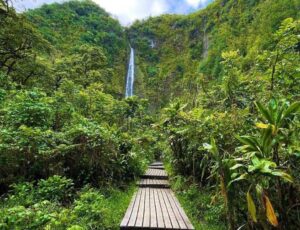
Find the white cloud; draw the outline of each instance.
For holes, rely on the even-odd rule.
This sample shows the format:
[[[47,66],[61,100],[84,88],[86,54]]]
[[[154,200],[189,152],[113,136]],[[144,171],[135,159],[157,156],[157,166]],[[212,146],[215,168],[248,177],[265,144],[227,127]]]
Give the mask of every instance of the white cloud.
[[[197,8],[200,4],[203,5],[204,5],[208,2],[210,1],[207,0],[185,0],[187,4],[188,4],[194,8]]]
[[[185,14],[194,10],[202,7],[212,0],[92,0],[120,21],[121,24],[126,26],[131,24],[134,21],[138,19],[144,19],[150,16],[155,16],[160,15],[164,13],[181,13]],[[45,3],[62,2],[69,0],[12,0],[17,10],[21,12],[27,9],[30,9],[38,7]]]
[[[56,2],[57,3],[62,3],[70,0],[11,0],[11,2],[14,7],[18,12],[22,12],[28,10],[28,9],[32,9],[40,7],[44,4],[51,4]]]
[[[168,12],[169,8],[169,4],[167,4],[166,0],[151,0],[153,1],[145,0],[128,0],[124,1],[116,0],[93,0],[103,8],[114,16],[118,18],[123,25],[128,25],[137,19],[142,19],[151,16],[155,16],[164,13]]]

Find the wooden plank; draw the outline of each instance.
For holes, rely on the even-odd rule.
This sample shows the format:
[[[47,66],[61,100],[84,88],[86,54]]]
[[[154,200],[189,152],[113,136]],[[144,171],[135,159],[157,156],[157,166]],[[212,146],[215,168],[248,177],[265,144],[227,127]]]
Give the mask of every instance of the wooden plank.
[[[140,176],[143,178],[161,179],[167,179],[168,177],[168,176],[165,170],[155,169],[147,169],[147,170],[144,175]]]
[[[161,189],[165,205],[166,205],[167,211],[169,215],[171,224],[172,224],[172,228],[179,229],[179,225],[177,221],[175,213],[174,213],[167,197],[166,189],[162,190]]]
[[[145,228],[150,229],[187,229],[191,230],[194,229],[188,218],[179,203],[173,192],[169,189],[144,188],[140,188],[133,198],[128,208],[120,226],[121,229],[131,229],[136,228],[141,229]]]
[[[127,226],[132,212],[133,207],[135,204],[137,196],[137,193],[135,193],[129,205],[129,207],[128,207],[124,217],[120,225],[121,229],[122,229],[122,228]]]
[[[168,188],[165,187],[170,185],[169,184],[165,170],[154,167],[148,169],[145,174],[145,177],[138,183],[140,187],[133,197],[128,208],[120,225],[120,229],[166,229],[170,230],[175,229],[185,229],[192,230],[194,229],[187,216],[181,206],[174,193]]]
[[[144,178],[143,180],[143,178],[138,182],[138,186],[140,187],[144,187],[159,188],[169,188],[170,186],[169,182],[167,181],[169,180],[161,179],[156,179]]]
[[[187,229],[187,227],[179,211],[178,210],[176,205],[175,204],[173,198],[172,200],[172,195],[171,190],[166,190],[167,198],[173,211],[175,215],[175,217],[180,227],[180,229]]]
[[[140,189],[141,191],[141,197],[139,207],[137,219],[135,225],[137,227],[141,227],[143,226],[143,222],[145,210],[145,203],[146,193],[146,189]]]
[[[161,189],[158,189],[158,194],[159,202],[161,207],[164,223],[166,229],[170,229],[172,228],[172,224],[171,223],[170,218],[166,205],[164,201],[163,195]]]
[[[150,165],[149,168],[153,169],[157,169],[164,170],[164,166],[158,166],[160,165],[155,166],[154,164],[154,166]]]
[[[172,195],[171,197],[173,200],[177,208],[177,209],[180,213],[180,214],[182,217],[188,229],[193,230],[194,228],[186,214],[180,204],[174,193],[171,190],[171,195]]]
[[[136,201],[131,214],[130,219],[128,223],[128,226],[134,226],[137,218],[138,213],[138,209],[140,201],[141,195],[141,190],[139,189],[137,193],[137,201]]]
[[[166,228],[165,227],[163,216],[162,210],[158,194],[159,192],[159,190],[157,189],[152,190],[154,191],[154,201],[156,209],[157,220],[157,224],[158,228],[162,229]]]
[[[145,188],[146,192],[145,199],[145,209],[143,223],[143,228],[149,228],[150,226],[150,197],[149,188]]]
[[[153,228],[157,228],[157,213],[155,204],[154,195],[154,189],[151,188],[149,189],[150,193],[150,227]]]
[[[163,166],[163,163],[161,162],[153,162],[153,163],[149,165],[151,166]]]

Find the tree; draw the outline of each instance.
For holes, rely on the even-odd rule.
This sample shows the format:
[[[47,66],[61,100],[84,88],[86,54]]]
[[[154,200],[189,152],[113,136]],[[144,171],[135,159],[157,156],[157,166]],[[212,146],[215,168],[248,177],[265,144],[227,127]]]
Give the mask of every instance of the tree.
[[[266,72],[270,77],[270,89],[271,93],[275,96],[281,91],[284,95],[293,94],[297,94],[299,91],[298,84],[299,86],[299,72],[296,66],[300,59],[299,58],[297,47],[300,42],[298,35],[300,28],[299,24],[299,20],[295,20],[292,18],[286,18],[281,24],[279,28],[272,36],[273,42],[270,50],[266,50],[257,58],[260,60],[260,64],[265,68]],[[276,86],[282,86],[277,88]]]
[[[27,83],[28,79],[34,76],[39,76],[41,64],[36,61],[37,57],[36,49],[39,49],[39,52],[49,52],[49,45],[41,36],[32,25],[33,24],[29,23],[23,15],[18,15],[13,9],[8,6],[8,2],[5,2],[3,5],[7,7],[0,13],[1,20],[0,24],[1,28],[0,35],[0,71],[4,72],[8,75],[11,75],[13,80],[19,84],[23,85]],[[3,4],[3,0],[1,4]],[[35,65],[31,64],[35,63]]]
[[[74,49],[71,55],[66,56],[58,60],[55,69],[56,80],[54,85],[59,86],[61,82],[65,77],[84,87],[86,87],[95,82],[100,82],[107,85],[110,81],[111,74],[111,70],[107,66],[107,59],[102,49],[99,47],[88,45],[82,45]]]

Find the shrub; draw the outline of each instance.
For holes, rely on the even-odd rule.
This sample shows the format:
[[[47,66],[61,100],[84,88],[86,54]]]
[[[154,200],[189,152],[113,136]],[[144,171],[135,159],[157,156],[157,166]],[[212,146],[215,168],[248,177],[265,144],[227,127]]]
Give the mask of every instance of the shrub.
[[[27,208],[23,206],[19,205],[14,206],[6,209],[3,209],[0,214],[0,229],[8,230],[9,229],[19,229],[28,230],[39,229],[52,219],[52,214],[57,208],[56,204],[52,203],[48,201],[41,201],[43,202],[36,203],[30,207]]]
[[[31,91],[23,91],[19,92],[11,102],[9,102],[7,109],[6,119],[9,125],[16,127],[23,125],[30,126],[28,127],[33,127],[48,128],[53,122],[53,112],[51,104],[52,102],[50,98],[46,97],[45,93],[40,92],[37,90],[33,90]]]
[[[46,180],[43,179],[38,182],[37,195],[38,199],[43,200],[47,200],[61,202],[65,203],[71,200],[72,197],[74,192],[74,184],[72,180],[65,177],[63,177],[55,175],[55,176],[50,177]]]

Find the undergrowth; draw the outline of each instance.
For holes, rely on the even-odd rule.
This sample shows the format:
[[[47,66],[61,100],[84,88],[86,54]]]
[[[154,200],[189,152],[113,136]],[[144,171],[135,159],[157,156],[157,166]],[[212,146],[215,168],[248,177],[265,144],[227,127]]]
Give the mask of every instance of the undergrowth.
[[[20,229],[29,230],[33,229],[62,230],[109,229],[118,229],[119,225],[129,203],[135,189],[134,183],[130,185],[126,188],[121,190],[113,187],[102,189],[98,189],[87,186],[78,191],[74,189],[72,180],[63,177],[55,176],[46,180],[42,180],[36,185],[29,183],[22,183],[14,185],[11,191],[7,197],[1,199],[0,216],[0,229]]]
[[[193,225],[196,230],[221,230],[226,229],[225,221],[224,210],[223,204],[221,200],[216,199],[217,197],[213,192],[213,191],[207,188],[200,188],[196,185],[190,182],[188,179],[181,176],[171,176],[171,184],[172,188],[175,192],[178,199],[180,203]],[[171,165],[166,165],[166,169],[170,175],[174,175],[170,166]]]

